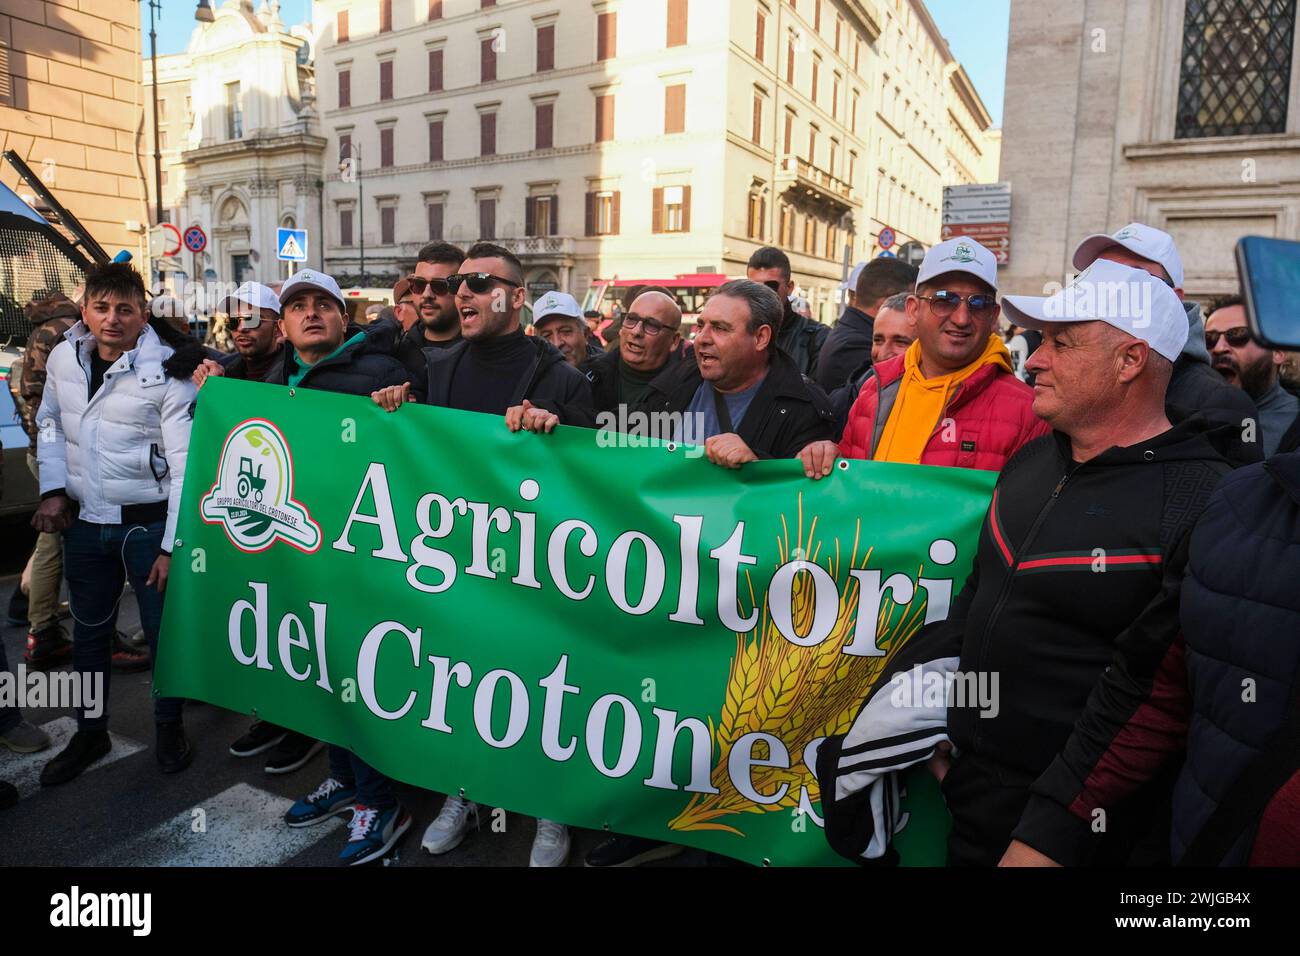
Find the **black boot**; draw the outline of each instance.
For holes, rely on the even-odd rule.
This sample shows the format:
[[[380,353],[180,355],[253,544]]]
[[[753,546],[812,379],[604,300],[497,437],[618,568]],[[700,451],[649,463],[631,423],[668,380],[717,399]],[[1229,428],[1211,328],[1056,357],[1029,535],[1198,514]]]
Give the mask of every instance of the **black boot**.
[[[172,722],[156,724],[156,757],[163,773],[176,773],[188,767],[193,758],[193,749],[180,720]]]
[[[42,768],[39,781],[43,787],[59,785],[74,779],[95,762],[110,752],[111,744],[108,732],[104,730],[79,730],[73,736],[65,748]]]

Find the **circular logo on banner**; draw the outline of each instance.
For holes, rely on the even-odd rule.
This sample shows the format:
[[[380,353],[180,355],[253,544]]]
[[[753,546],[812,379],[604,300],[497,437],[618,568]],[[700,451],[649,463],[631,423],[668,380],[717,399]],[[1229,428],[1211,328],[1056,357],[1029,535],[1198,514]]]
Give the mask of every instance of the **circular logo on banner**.
[[[287,442],[277,428],[267,420],[253,419],[241,423],[228,435],[220,456],[215,483],[199,504],[202,520],[210,524],[221,523],[234,546],[245,552],[264,551],[279,538],[304,552],[313,553],[320,546],[321,530],[304,505],[292,498],[293,466]]]
[[[885,227],[878,233],[878,243],[882,249],[888,250],[893,246],[896,240],[896,233],[889,227]]]
[[[183,241],[186,248],[195,253],[201,252],[206,246],[207,237],[201,227],[197,225],[192,225],[184,231]]]

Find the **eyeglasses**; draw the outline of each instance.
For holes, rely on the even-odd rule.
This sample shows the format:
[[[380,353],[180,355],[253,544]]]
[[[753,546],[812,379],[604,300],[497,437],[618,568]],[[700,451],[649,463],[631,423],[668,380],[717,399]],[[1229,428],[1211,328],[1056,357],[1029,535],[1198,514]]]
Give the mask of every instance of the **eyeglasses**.
[[[444,296],[455,290],[449,286],[449,279],[428,279],[416,276],[407,276],[407,282],[411,292],[418,296],[422,295],[428,287],[434,296]]]
[[[990,318],[998,306],[994,295],[979,293],[963,296],[957,293],[945,290],[940,290],[929,296],[918,295],[917,298],[929,302],[931,308],[939,318],[947,318],[956,312],[962,302],[966,302],[968,311],[971,317],[978,320]]]
[[[770,289],[780,295],[781,283],[779,280],[767,280],[761,283]]]
[[[251,331],[255,331],[260,328],[263,321],[275,321],[273,320],[264,320],[260,312],[256,314],[244,316],[229,316],[226,321],[226,327],[227,331],[232,333],[238,330]]]
[[[655,337],[669,327],[653,319],[641,316],[634,313],[627,313],[623,318],[621,330],[631,331],[639,325],[648,337]]]
[[[489,290],[493,281],[500,282],[516,288],[522,287],[520,283],[485,272],[474,272],[476,273],[456,274],[449,276],[445,280],[451,293],[456,294],[462,283],[466,284],[471,292],[475,294],[483,294]]]
[[[1221,331],[1208,329],[1205,333],[1206,348],[1211,350],[1215,348],[1220,338],[1226,338],[1229,346],[1240,348],[1250,342],[1252,338],[1248,327],[1243,326]]]

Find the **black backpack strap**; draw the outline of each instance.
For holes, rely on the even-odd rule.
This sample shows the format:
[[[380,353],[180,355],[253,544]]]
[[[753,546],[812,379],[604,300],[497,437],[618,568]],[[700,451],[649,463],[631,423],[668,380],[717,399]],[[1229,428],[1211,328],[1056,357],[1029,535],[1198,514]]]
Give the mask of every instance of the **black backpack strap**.
[[[1289,708],[1285,722],[1268,740],[1260,752],[1231,785],[1211,815],[1178,862],[1178,866],[1219,866],[1246,830],[1257,824],[1269,803],[1279,790],[1300,768],[1300,677],[1296,677],[1290,697]]]

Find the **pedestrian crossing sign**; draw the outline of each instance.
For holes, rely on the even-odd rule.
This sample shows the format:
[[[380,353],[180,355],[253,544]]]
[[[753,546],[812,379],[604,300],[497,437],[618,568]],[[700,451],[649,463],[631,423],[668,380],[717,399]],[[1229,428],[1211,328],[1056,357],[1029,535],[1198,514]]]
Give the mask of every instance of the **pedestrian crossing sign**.
[[[303,229],[278,228],[277,233],[277,258],[282,261],[290,261],[301,262],[307,260],[307,230]]]

